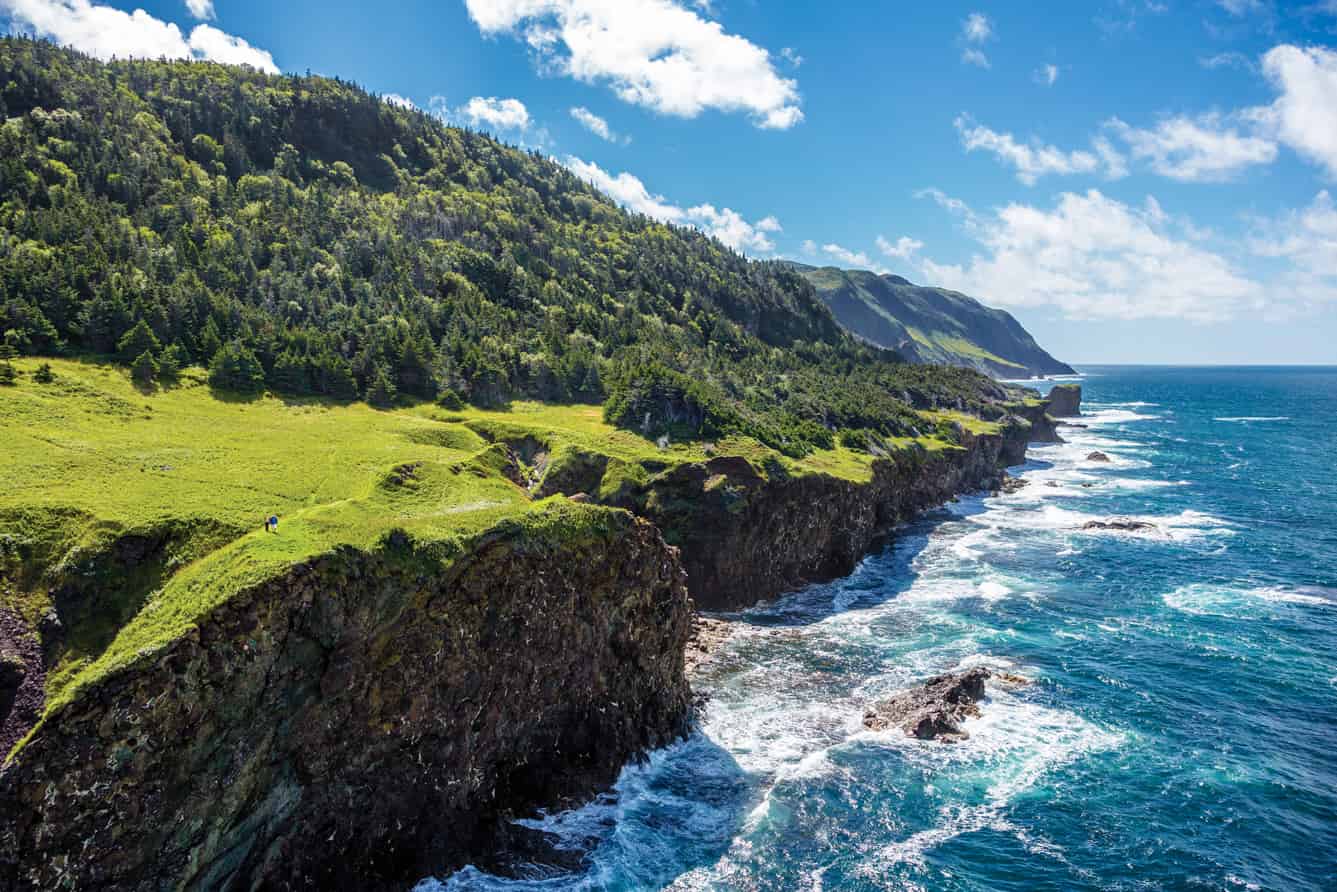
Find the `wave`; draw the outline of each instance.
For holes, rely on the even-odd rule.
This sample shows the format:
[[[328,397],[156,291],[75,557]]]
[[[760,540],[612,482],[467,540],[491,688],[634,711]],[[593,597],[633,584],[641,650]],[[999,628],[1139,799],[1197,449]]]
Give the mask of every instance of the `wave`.
[[[1266,610],[1267,604],[1278,604],[1337,608],[1337,589],[1314,586],[1295,586],[1279,585],[1248,587],[1225,584],[1205,583],[1194,583],[1178,587],[1161,598],[1166,605],[1181,612],[1196,615],[1230,618],[1248,618]]]
[[[1127,735],[1092,723],[1073,712],[1040,705],[990,682],[981,717],[967,720],[962,726],[971,736],[950,746],[913,740],[897,730],[864,733],[859,737],[871,744],[896,748],[907,761],[919,764],[935,786],[979,787],[978,801],[946,809],[940,822],[879,848],[860,868],[871,875],[899,864],[922,864],[927,852],[961,835],[988,828],[1019,837],[1024,831],[1007,820],[1006,809],[1021,795],[1037,787],[1053,773],[1089,755],[1120,748]],[[981,656],[974,660],[963,660],[961,665],[998,665],[997,658]]]
[[[1230,423],[1278,422],[1291,420],[1291,416],[1237,416],[1233,417],[1217,417],[1212,420],[1217,422]]]

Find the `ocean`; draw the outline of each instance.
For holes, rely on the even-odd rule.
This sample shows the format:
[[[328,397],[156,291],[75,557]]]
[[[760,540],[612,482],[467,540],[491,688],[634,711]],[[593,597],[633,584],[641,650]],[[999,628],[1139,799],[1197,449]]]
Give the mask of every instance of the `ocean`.
[[[1032,447],[1028,464],[1011,471],[1030,483],[1016,494],[966,497],[904,528],[884,551],[866,558],[853,575],[733,616],[740,629],[694,683],[711,697],[693,736],[625,769],[614,791],[585,807],[532,820],[586,858],[575,872],[535,866],[518,879],[493,876],[473,867],[419,884],[418,891],[453,890],[1337,890],[1337,368],[1083,368],[1085,428],[1062,428],[1068,444]],[[867,704],[931,675],[978,664],[1032,678],[1022,687],[990,683],[981,716],[964,724],[970,739],[954,744],[910,740],[897,730],[873,733],[861,726]],[[1084,522],[1125,515],[1156,525],[1147,532],[1083,531]],[[1086,460],[1093,450],[1108,453],[1109,464]]]

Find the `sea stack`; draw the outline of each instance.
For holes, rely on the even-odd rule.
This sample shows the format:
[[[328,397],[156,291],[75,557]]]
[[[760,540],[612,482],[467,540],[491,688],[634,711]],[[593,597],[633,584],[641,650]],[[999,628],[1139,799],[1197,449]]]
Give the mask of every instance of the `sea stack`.
[[[1081,416],[1080,405],[1082,397],[1082,389],[1080,384],[1056,384],[1049,395],[1050,404],[1048,410],[1049,414],[1056,418],[1068,418]]]

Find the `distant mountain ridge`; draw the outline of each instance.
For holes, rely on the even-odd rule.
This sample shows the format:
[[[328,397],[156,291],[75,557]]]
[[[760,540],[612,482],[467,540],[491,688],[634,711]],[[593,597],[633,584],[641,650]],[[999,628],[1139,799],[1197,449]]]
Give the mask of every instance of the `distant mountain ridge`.
[[[973,368],[998,377],[1012,378],[1074,373],[1072,368],[1046,352],[1010,313],[985,306],[974,298],[950,290],[917,285],[899,276],[794,263],[795,267],[812,285],[843,327],[869,342],[899,351],[909,362],[938,363]]]

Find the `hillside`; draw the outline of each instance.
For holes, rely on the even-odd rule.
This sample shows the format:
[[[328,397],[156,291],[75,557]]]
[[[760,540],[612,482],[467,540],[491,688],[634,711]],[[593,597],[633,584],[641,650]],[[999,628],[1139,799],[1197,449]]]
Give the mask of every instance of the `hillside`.
[[[972,368],[997,377],[1014,378],[1073,373],[1073,369],[1049,355],[1008,312],[987,307],[971,297],[945,289],[918,286],[898,276],[828,267],[822,268],[794,264],[845,328],[871,343],[895,350],[909,361],[920,363],[942,363]]]
[[[155,364],[212,366],[214,385],[238,391],[369,399],[388,406],[399,396],[502,406],[510,399],[610,402],[610,418],[655,436],[710,438],[745,432],[793,455],[828,446],[842,427],[905,436],[914,423],[905,402],[980,405],[989,384],[965,373],[916,369],[845,334],[802,276],[780,263],[753,263],[700,233],[627,213],[556,163],[382,100],[346,82],[318,77],[281,77],[203,62],[101,62],[40,42],[8,37],[0,44],[0,267],[0,335],[22,355],[96,354],[139,366],[152,379]]]
[[[554,163],[388,103],[342,81],[183,62],[98,62],[38,41],[0,39],[0,660],[0,888],[403,888],[404,880],[489,853],[499,821],[605,788],[629,759],[683,735],[691,716],[683,656],[693,608],[733,610],[848,571],[899,523],[962,492],[995,486],[1032,437],[1055,436],[1045,402],[967,369],[910,364],[843,331],[807,281],[784,263],[753,263],[699,233],[629,214]]]

